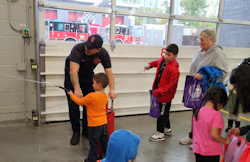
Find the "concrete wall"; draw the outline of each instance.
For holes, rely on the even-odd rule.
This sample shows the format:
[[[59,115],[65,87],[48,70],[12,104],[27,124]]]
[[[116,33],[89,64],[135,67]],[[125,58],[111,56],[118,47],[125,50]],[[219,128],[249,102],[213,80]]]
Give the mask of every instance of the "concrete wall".
[[[12,77],[23,78],[23,72],[17,70],[17,64],[25,61],[23,60],[24,54],[24,49],[27,54],[27,60],[35,59],[34,33],[34,29],[33,4],[33,0],[11,0],[11,18],[13,27],[19,30],[23,28],[27,25],[30,30],[31,38],[26,38],[25,43],[27,46],[25,50],[24,45],[24,40],[22,37],[22,33],[19,31],[12,29],[12,28],[8,19],[9,18],[8,1],[6,0],[0,0],[0,121],[6,120],[23,119],[25,118],[22,112],[23,112],[25,103],[25,90],[24,81]],[[29,110],[35,109],[35,87],[34,83],[28,83],[28,106]],[[35,72],[30,69],[29,63],[26,64],[27,68],[26,73],[28,79],[36,79],[31,76],[35,76]],[[25,12],[29,9],[29,15],[27,16]],[[27,8],[28,2],[31,7]],[[18,113],[10,113],[8,112],[20,112]],[[27,17],[29,21],[27,24]]]

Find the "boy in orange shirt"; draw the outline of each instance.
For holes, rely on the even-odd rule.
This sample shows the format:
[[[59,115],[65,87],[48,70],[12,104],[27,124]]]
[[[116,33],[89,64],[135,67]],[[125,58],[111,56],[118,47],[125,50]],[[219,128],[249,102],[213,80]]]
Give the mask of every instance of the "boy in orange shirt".
[[[88,132],[89,143],[90,147],[88,158],[85,159],[84,162],[96,162],[97,158],[98,140],[100,140],[101,146],[102,156],[104,156],[105,158],[108,140],[107,120],[106,109],[106,105],[108,101],[108,95],[104,90],[107,85],[108,85],[109,81],[108,76],[104,73],[98,73],[93,76],[93,89],[96,91],[90,93],[84,97],[80,99],[75,96],[72,92],[73,91],[68,92],[68,94],[73,101],[78,105],[86,105],[87,109]]]

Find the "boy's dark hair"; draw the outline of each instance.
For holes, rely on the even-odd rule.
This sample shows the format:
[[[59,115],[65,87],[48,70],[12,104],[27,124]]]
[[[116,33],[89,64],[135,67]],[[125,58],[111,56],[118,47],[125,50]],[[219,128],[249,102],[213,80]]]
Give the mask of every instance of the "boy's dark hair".
[[[235,114],[237,114],[239,103],[242,105],[242,109],[243,113],[247,113],[250,112],[250,66],[246,66],[242,65],[244,66],[240,66],[237,68],[233,69],[230,78],[230,83],[232,84],[236,84],[237,99],[236,102],[233,112]]]
[[[238,65],[238,67],[241,66],[250,66],[250,57],[248,58],[246,58],[241,61]]]
[[[204,101],[211,101],[213,103],[215,111],[216,109],[217,111],[217,104],[220,103],[218,104],[223,104],[223,108],[227,103],[228,100],[227,95],[227,94],[224,89],[218,86],[213,86],[208,89],[207,89],[206,93],[202,99],[201,103],[198,109],[196,110],[195,114],[196,122],[198,119],[198,115],[200,108],[201,110],[201,106],[203,102]]]
[[[171,44],[167,46],[166,51],[173,53],[174,55],[178,54],[178,52],[179,50],[177,45],[175,44]]]
[[[106,73],[97,73],[99,74],[95,74],[93,77],[93,78],[97,83],[101,83],[103,88],[104,88],[108,85],[109,81],[109,79]]]

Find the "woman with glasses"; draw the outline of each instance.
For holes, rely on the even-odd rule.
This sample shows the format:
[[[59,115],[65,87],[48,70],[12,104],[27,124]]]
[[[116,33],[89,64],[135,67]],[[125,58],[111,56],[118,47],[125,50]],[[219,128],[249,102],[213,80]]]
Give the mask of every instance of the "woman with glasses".
[[[222,76],[217,78],[217,83],[222,82],[224,81],[227,76],[228,72],[228,67],[226,57],[223,51],[223,48],[219,45],[214,43],[215,39],[216,33],[214,29],[204,29],[200,34],[198,39],[196,40],[200,43],[200,48],[195,55],[191,63],[189,75],[191,76],[195,76],[194,79],[201,80],[202,80],[203,76],[203,75],[197,72],[204,66],[212,66],[220,70],[223,74]],[[191,129],[191,133],[190,131],[188,136],[185,138],[180,140],[180,144],[186,145],[187,144],[192,144],[192,138],[193,134]],[[193,149],[193,145],[190,145],[190,148]],[[195,111],[196,110],[193,110],[193,115]]]

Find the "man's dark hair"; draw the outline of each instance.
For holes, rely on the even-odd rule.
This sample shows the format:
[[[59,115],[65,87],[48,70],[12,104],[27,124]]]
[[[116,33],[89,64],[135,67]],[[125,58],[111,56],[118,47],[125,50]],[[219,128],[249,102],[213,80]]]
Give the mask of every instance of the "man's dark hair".
[[[93,77],[93,78],[97,83],[101,83],[103,88],[104,88],[108,85],[109,81],[109,79],[106,73],[97,73],[99,74],[95,74]]]
[[[167,46],[166,51],[173,53],[174,55],[178,54],[178,52],[179,50],[177,45],[175,44],[171,44]]]

